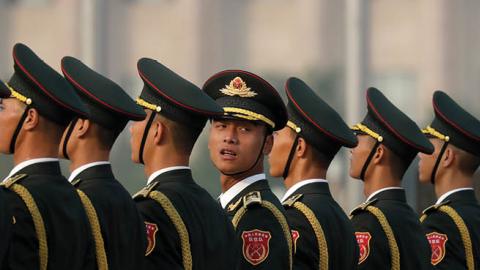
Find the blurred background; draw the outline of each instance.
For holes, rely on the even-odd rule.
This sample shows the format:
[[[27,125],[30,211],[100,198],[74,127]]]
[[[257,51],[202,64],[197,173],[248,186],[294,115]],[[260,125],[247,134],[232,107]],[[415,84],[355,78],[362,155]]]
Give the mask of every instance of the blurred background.
[[[480,1],[472,0],[362,0],[102,0],[0,0],[0,79],[8,80],[13,71],[12,48],[16,42],[24,42],[49,64],[59,71],[60,59],[67,55],[75,56],[122,86],[135,98],[143,86],[137,73],[136,62],[141,57],[154,58],[199,86],[211,75],[223,69],[232,68],[246,69],[262,76],[272,83],[284,97],[284,83],[289,76],[301,77],[325,100],[340,112],[348,124],[354,124],[363,119],[365,112],[365,88],[375,86],[422,127],[430,123],[433,116],[431,94],[438,89],[444,90],[476,117],[480,118],[480,32],[479,27]],[[342,149],[329,170],[328,176],[334,196],[347,212],[365,199],[362,182],[348,178],[349,152]],[[142,166],[130,162],[129,132],[127,127],[117,142],[112,154],[112,162],[117,177],[133,194],[146,184]],[[208,123],[191,156],[191,165],[196,180],[216,198],[220,194],[219,176],[210,161],[206,142],[209,128]],[[405,175],[403,183],[407,191],[409,204],[419,211],[436,201],[431,185],[418,185],[416,160]],[[0,180],[8,174],[13,165],[10,157],[0,156]],[[280,197],[284,192],[282,179],[269,178],[275,193]],[[64,174],[68,176],[68,162],[62,162]],[[479,194],[480,176],[477,171],[477,195]]]

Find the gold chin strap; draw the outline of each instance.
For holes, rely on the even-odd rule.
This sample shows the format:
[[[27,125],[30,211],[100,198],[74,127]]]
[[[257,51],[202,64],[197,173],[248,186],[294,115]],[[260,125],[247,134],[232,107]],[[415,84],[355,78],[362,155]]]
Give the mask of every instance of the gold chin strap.
[[[245,109],[233,107],[223,107],[224,111],[225,111],[226,115],[230,115],[248,120],[255,121],[259,120],[265,123],[273,128],[275,128],[275,124],[272,120],[261,114],[256,113]]]
[[[357,124],[351,127],[351,130],[363,132],[372,137],[379,142],[381,142],[383,141],[383,137],[366,126],[360,123]]]
[[[18,100],[27,105],[31,105],[32,103],[32,102],[31,98],[29,98],[23,95],[17,91],[7,83],[4,83],[6,87],[10,90],[11,94],[11,98],[12,97]]]
[[[422,129],[422,133],[431,135],[443,141],[448,142],[449,142],[450,138],[450,137],[439,132],[430,126],[428,126],[424,129]]]
[[[147,109],[149,109],[153,111],[160,112],[162,110],[161,106],[154,104],[148,102],[144,100],[139,97],[136,99],[136,103],[141,106]]]
[[[287,122],[287,126],[289,127],[297,133],[300,133],[301,132],[301,128],[291,121],[290,120]]]

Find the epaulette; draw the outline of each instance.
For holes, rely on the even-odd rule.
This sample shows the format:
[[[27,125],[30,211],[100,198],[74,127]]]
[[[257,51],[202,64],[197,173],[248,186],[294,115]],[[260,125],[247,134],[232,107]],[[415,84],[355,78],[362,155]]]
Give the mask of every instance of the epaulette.
[[[361,204],[355,208],[350,212],[350,216],[352,216],[361,211],[363,211],[369,206],[377,202],[378,200],[379,199],[374,199],[369,201],[368,201]]]
[[[75,179],[70,183],[75,187],[77,187],[80,183],[82,180],[83,179],[77,178]]]
[[[229,205],[228,206],[227,211],[230,212],[235,210],[241,205],[243,197],[241,198],[239,198],[236,202]]]
[[[292,207],[294,203],[300,199],[303,195],[304,194],[297,194],[295,195],[290,197],[282,203],[284,205],[282,206]]]
[[[141,197],[143,198],[147,198],[149,195],[155,188],[158,184],[160,182],[152,182],[146,186],[134,195],[133,198],[134,199]]]
[[[443,202],[439,204],[435,204],[430,206],[424,210],[423,209],[422,214],[427,215],[437,210],[441,207],[441,206],[450,204],[451,201],[449,200],[444,202]]]
[[[259,191],[253,191],[249,193],[242,197],[243,205],[243,207],[247,208],[251,205],[257,204],[261,204],[262,202],[261,195]]]
[[[2,183],[0,184],[1,186],[5,186],[6,188],[10,188],[12,185],[21,180],[27,177],[29,175],[25,174],[17,174],[19,175],[15,175],[9,178]]]

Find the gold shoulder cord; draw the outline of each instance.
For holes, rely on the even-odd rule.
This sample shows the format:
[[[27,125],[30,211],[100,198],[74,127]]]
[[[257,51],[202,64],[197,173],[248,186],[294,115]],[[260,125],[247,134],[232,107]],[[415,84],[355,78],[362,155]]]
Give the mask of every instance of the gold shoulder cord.
[[[475,268],[471,238],[467,227],[464,221],[458,213],[451,207],[447,205],[443,205],[438,208],[439,211],[443,212],[449,216],[454,222],[458,229],[459,230],[464,247],[466,256],[467,270],[474,270]],[[422,224],[428,215],[427,214],[423,214],[420,220]]]
[[[371,213],[376,217],[380,224],[383,230],[387,237],[389,245],[391,256],[391,262],[392,266],[391,269],[394,270],[400,270],[400,255],[397,243],[392,229],[387,219],[383,213],[379,208],[372,206],[367,206],[366,210]]]
[[[261,200],[260,205],[269,210],[281,225],[284,235],[284,236],[287,241],[288,246],[289,250],[289,269],[292,269],[293,261],[292,255],[293,253],[293,246],[290,229],[286,219],[284,215],[277,209],[275,205],[268,201]],[[236,212],[232,220],[235,230],[236,230],[239,223],[244,214],[246,213],[247,209],[244,205]]]
[[[16,181],[14,180],[9,182],[10,178],[6,183],[3,184],[5,187],[13,191],[22,199],[26,206],[32,218],[38,241],[39,247],[39,258],[40,270],[46,270],[48,265],[48,248],[46,231],[43,219],[36,203],[30,192],[26,188],[19,184],[11,183]]]
[[[97,264],[99,270],[108,270],[108,263],[104,243],[98,218],[96,211],[90,200],[87,195],[83,192],[77,188],[77,192],[80,198],[86,212],[92,232],[94,239],[95,245],[95,249]]]
[[[319,268],[317,269],[324,270],[328,270],[329,260],[328,248],[324,232],[321,225],[312,210],[302,203],[297,201],[293,205],[293,207],[300,211],[308,220],[316,236],[319,249]]]
[[[157,191],[153,191],[149,193],[148,197],[159,203],[166,213],[174,225],[178,233],[180,238],[182,254],[183,266],[185,270],[192,270],[193,264],[191,250],[190,248],[189,235],[188,231],[184,222],[172,203],[162,192]]]

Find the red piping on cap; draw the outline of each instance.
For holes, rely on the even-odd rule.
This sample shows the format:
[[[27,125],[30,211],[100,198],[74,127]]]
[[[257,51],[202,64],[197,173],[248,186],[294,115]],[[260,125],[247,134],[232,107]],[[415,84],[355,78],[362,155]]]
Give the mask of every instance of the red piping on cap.
[[[104,102],[95,96],[89,91],[83,87],[70,76],[66,70],[65,70],[63,64],[62,66],[62,71],[69,81],[73,83],[76,87],[88,96],[104,106],[109,108],[119,113],[128,115],[129,116],[136,118],[141,118],[141,116],[127,112],[121,110],[108,104],[109,103]]]
[[[304,112],[293,98],[290,93],[290,91],[287,84],[288,82],[287,80],[287,82],[285,85],[286,92],[288,96],[290,101],[292,101],[295,106],[300,112],[309,122],[315,126],[324,133],[328,136],[333,139],[341,142],[347,145],[349,145],[351,144],[347,142],[331,134],[331,133],[324,129],[316,123]]]
[[[204,114],[211,115],[221,115],[224,113],[216,113],[204,111],[190,106],[184,104],[168,96],[159,89],[151,82],[147,79],[145,75],[139,70],[138,71],[140,76],[143,80],[149,84],[149,86],[155,90],[161,95],[170,101],[179,106],[190,110]]]
[[[62,102],[54,96],[49,93],[42,84],[39,83],[34,77],[34,76],[29,73],[24,66],[20,63],[15,54],[15,52],[13,52],[13,57],[15,62],[20,68],[36,85],[48,96],[55,102],[59,104],[59,105],[71,110],[81,115],[86,116],[85,113],[78,110]]]

